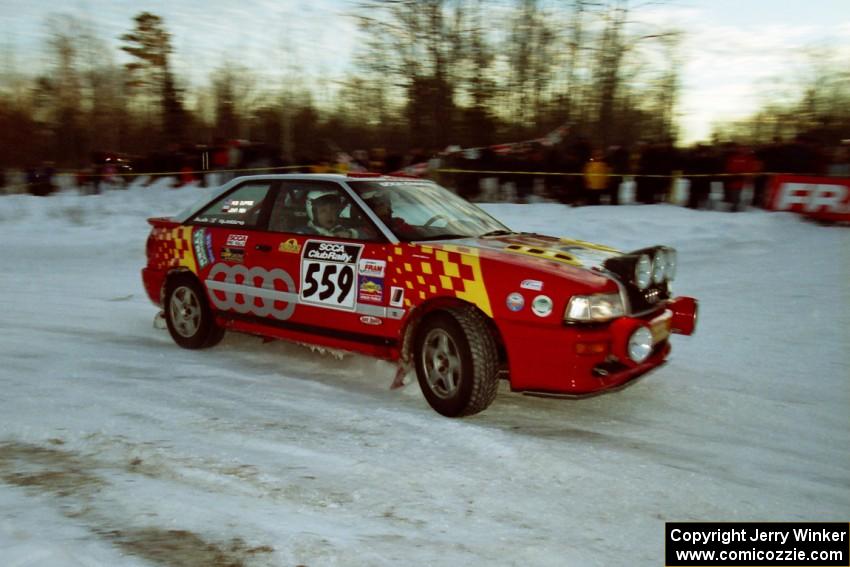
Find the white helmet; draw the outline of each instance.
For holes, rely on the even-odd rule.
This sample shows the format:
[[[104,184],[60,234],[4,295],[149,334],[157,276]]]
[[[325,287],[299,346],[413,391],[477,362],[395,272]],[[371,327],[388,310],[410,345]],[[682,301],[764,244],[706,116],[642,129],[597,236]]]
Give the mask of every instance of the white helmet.
[[[322,190],[314,190],[309,192],[306,201],[306,210],[309,221],[314,223],[315,212],[314,207],[319,204],[322,204],[326,202],[335,204],[338,208],[341,203],[340,197],[338,191],[324,189]]]

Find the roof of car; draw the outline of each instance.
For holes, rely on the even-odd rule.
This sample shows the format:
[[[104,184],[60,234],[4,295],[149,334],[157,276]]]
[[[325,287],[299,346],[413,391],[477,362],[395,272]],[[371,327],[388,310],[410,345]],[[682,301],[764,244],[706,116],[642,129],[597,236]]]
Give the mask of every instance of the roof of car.
[[[429,181],[431,180],[405,176],[397,176],[373,173],[351,173],[347,174],[327,173],[274,173],[272,174],[262,174],[242,176],[233,179],[230,183],[230,185],[242,180],[255,179],[310,180],[319,180],[341,182],[376,180],[413,181]]]

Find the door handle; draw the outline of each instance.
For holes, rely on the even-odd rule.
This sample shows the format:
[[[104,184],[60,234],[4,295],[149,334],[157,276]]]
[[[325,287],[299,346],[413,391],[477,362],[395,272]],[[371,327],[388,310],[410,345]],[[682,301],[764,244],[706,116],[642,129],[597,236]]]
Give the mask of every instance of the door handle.
[[[262,244],[259,244],[255,245],[255,250],[263,252],[269,252],[273,249],[270,245]]]

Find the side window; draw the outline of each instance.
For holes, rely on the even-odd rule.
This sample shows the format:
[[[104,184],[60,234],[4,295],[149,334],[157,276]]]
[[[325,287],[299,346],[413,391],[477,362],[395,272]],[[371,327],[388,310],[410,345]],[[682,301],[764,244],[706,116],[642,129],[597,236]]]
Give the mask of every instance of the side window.
[[[236,189],[207,207],[195,216],[194,221],[200,223],[227,226],[236,226],[248,228],[252,228],[257,225],[264,202],[268,195],[271,182],[267,181],[250,182],[240,186]]]
[[[375,241],[379,239],[378,233],[350,200],[340,186],[334,182],[312,181],[284,181],[277,193],[269,220],[268,231],[342,238],[369,241]]]

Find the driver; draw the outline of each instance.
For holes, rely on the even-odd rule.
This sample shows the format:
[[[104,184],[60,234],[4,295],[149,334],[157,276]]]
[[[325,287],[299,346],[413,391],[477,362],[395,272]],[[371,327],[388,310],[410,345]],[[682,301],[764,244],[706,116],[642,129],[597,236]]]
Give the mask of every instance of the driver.
[[[410,237],[415,234],[415,230],[402,218],[393,216],[392,202],[388,193],[384,191],[376,190],[363,193],[361,196],[366,203],[386,226],[395,233],[401,236]]]
[[[353,231],[342,226],[339,222],[339,213],[342,204],[338,193],[331,190],[314,190],[309,193],[306,202],[306,211],[308,218],[308,229],[314,234],[347,238],[355,238]]]

